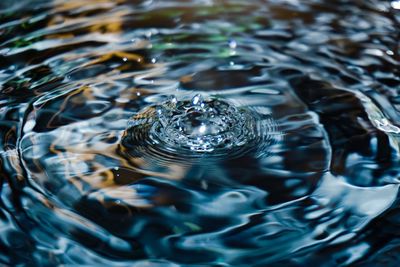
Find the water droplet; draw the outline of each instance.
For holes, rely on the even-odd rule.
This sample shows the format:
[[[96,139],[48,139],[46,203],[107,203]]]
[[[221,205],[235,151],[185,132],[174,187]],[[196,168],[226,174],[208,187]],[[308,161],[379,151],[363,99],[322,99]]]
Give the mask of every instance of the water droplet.
[[[229,47],[232,49],[236,49],[237,45],[236,41],[234,40],[230,40],[229,43]]]
[[[394,54],[394,52],[390,50],[388,50],[387,49],[386,54],[389,55],[393,56]]]
[[[192,100],[192,104],[195,105],[196,105],[202,102],[202,98],[201,95],[197,95],[193,97]]]

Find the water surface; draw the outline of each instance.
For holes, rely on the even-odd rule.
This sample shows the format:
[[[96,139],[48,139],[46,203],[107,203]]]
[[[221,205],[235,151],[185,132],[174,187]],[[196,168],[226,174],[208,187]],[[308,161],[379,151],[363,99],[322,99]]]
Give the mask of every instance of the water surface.
[[[400,151],[400,2],[372,0],[264,0],[249,1],[185,0],[175,1],[97,0],[7,1],[0,2],[0,166],[1,195],[0,208],[0,262],[5,265],[38,266],[74,265],[151,266],[395,266],[399,263],[400,235],[399,203]]]

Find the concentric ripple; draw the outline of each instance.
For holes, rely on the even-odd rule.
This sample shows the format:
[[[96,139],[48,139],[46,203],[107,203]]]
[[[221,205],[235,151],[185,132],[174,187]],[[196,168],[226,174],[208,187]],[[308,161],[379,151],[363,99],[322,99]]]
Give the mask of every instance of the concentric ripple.
[[[136,0],[1,0],[0,5],[0,223],[0,266],[7,266],[289,266],[398,266],[400,245],[399,201],[400,175],[400,11],[398,1],[327,0],[174,0],[168,1]]]
[[[269,114],[262,115],[252,110],[244,107],[240,107],[221,98],[205,96],[196,93],[192,98],[186,97],[179,99],[173,96],[161,103],[143,109],[129,121],[127,131],[122,141],[123,145],[129,149],[134,156],[138,156],[138,146],[147,151],[156,151],[169,154],[174,157],[183,158],[196,158],[203,157],[206,153],[208,158],[241,156],[252,150],[270,145],[277,133],[276,124]]]

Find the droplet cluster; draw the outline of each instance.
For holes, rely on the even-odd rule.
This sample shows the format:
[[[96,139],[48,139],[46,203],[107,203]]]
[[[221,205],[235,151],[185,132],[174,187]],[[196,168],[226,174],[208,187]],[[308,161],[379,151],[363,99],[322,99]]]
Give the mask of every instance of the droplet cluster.
[[[129,122],[128,130],[123,143],[127,146],[137,150],[139,146],[147,145],[153,149],[183,156],[196,157],[207,153],[211,155],[228,155],[234,152],[237,154],[238,150],[248,150],[257,140],[262,135],[259,121],[256,113],[249,110],[243,107],[239,107],[223,99],[215,97],[207,97],[197,94],[190,98],[179,99],[175,97],[171,97],[167,100],[159,104],[148,107],[133,117]]]

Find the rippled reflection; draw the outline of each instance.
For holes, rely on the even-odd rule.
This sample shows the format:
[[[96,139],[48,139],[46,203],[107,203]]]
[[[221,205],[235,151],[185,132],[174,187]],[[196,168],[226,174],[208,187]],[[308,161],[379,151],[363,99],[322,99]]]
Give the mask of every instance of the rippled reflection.
[[[0,263],[4,265],[53,266],[64,265],[157,266],[306,266],[397,266],[399,242],[398,204],[399,164],[400,15],[397,1],[332,1],[306,0],[208,1],[90,0],[18,1],[0,0],[0,178],[1,182],[0,221]]]

